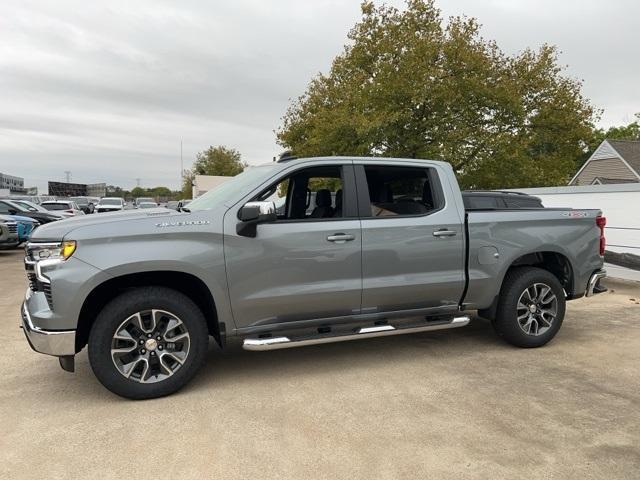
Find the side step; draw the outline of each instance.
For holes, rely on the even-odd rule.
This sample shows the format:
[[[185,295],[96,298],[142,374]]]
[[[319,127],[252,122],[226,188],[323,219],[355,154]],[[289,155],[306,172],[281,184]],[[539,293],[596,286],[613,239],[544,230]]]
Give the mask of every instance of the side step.
[[[471,319],[467,316],[454,317],[450,322],[406,328],[396,328],[391,325],[383,325],[361,328],[352,334],[316,337],[307,337],[303,339],[291,339],[285,336],[262,338],[248,338],[244,339],[243,346],[244,350],[259,351],[272,350],[327,343],[331,343],[376,337],[414,333],[455,328],[466,326]]]

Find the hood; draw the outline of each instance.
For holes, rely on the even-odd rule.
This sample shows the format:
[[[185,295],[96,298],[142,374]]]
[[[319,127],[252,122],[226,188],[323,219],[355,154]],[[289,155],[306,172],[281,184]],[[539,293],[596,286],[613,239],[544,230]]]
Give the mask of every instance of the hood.
[[[155,208],[157,209],[137,210],[126,210],[109,213],[76,216],[43,225],[36,229],[31,238],[32,241],[60,241],[66,236],[76,229],[86,227],[97,225],[103,225],[111,223],[119,223],[123,224],[127,222],[152,219],[163,219],[157,221],[163,221],[168,217],[187,215],[184,213],[164,208]]]

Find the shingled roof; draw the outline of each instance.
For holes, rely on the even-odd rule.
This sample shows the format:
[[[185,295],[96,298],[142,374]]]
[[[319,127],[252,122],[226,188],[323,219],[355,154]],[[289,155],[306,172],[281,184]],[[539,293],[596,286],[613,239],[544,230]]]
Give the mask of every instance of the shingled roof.
[[[640,175],[640,140],[617,140],[607,139],[607,141],[630,166],[634,169],[636,173]]]

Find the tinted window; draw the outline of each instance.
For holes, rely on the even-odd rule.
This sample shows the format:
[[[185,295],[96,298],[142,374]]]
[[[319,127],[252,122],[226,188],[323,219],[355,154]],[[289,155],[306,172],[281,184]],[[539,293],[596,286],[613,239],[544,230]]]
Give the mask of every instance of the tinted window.
[[[398,167],[368,165],[364,166],[369,193],[371,216],[380,217],[406,215],[424,215],[441,208],[440,196],[435,193],[440,191],[435,171],[431,168]]]
[[[491,209],[504,208],[504,205],[498,198],[490,196],[482,195],[471,196],[467,195],[463,195],[463,199],[465,208],[472,209]]]
[[[42,206],[46,209],[51,211],[72,209],[72,205],[70,204],[54,203],[43,203]]]
[[[540,200],[536,198],[525,196],[511,196],[504,199],[508,208],[544,208]]]

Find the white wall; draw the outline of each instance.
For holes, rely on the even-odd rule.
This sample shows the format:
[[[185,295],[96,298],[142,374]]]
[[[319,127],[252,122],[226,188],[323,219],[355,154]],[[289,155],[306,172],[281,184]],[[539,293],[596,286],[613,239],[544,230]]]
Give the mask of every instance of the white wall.
[[[196,175],[194,180],[193,193],[193,198],[196,198],[202,195],[208,191],[213,189],[225,182],[229,180],[234,177],[226,176],[216,176],[200,175]]]
[[[618,252],[626,252],[640,255],[640,183],[636,184],[600,185],[556,187],[524,189],[514,189],[514,190],[540,197],[545,207],[569,207],[579,209],[593,208],[602,210],[607,222],[605,233],[607,242],[607,250]]]

